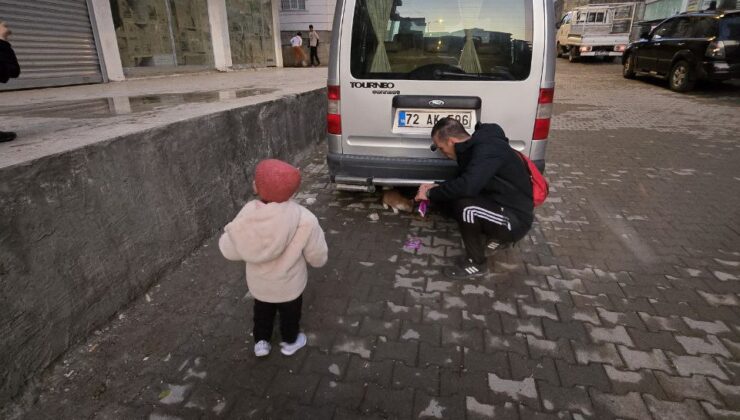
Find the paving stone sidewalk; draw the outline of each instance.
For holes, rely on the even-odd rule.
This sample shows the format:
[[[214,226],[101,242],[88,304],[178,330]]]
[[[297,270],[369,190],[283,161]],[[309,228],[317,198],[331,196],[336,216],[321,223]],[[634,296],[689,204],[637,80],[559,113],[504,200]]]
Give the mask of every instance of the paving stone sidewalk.
[[[253,302],[243,279],[243,266],[223,261],[213,239],[102,330],[70,352],[29,389],[18,403],[0,410],[1,418],[192,419],[199,418],[312,419],[394,418],[497,419],[740,419],[740,176],[736,171],[740,154],[739,89],[709,87],[692,95],[678,95],[653,82],[623,80],[616,65],[560,63],[558,69],[557,106],[546,171],[553,189],[547,203],[537,210],[537,224],[523,241],[489,259],[492,274],[482,279],[454,282],[442,277],[441,268],[462,252],[456,226],[433,211],[427,218],[382,210],[378,195],[334,192],[320,150],[303,166],[304,187],[297,199],[319,216],[331,248],[328,266],[311,272],[304,304],[303,326],[309,338],[309,346],[290,358],[276,352],[263,361],[252,356],[251,313]]]

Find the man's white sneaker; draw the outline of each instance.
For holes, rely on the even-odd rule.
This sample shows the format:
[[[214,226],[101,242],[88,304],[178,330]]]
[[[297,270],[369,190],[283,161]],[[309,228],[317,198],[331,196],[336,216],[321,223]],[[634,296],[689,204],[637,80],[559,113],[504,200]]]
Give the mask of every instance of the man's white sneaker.
[[[254,349],[255,356],[259,357],[263,357],[268,356],[271,350],[271,346],[270,343],[264,340],[261,340],[255,344]]]
[[[307,344],[307,336],[303,333],[299,333],[294,343],[290,343],[281,342],[281,352],[283,355],[290,356],[292,355],[302,348]]]

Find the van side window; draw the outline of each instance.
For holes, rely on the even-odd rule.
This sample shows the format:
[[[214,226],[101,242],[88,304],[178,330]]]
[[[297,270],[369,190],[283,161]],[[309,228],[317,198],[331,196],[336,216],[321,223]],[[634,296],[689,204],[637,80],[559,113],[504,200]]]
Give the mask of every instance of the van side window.
[[[605,14],[604,12],[600,12],[592,11],[593,12],[588,12],[587,23],[602,23],[604,22]]]
[[[533,4],[531,0],[459,0],[455,2],[430,2],[426,0],[385,0],[379,1],[357,0],[352,26],[350,69],[353,76],[359,79],[472,80],[470,74],[477,75],[480,80],[524,80],[529,76],[532,58],[533,24]]]
[[[692,23],[689,17],[686,17],[677,19],[676,25],[670,37],[671,38],[688,38],[692,37],[693,32],[693,28]]]
[[[716,18],[706,17],[698,17],[692,18],[693,22],[692,24],[693,30],[691,36],[693,38],[709,38],[713,37],[717,35],[717,31],[718,21]]]
[[[654,39],[670,38],[673,36],[673,32],[676,25],[676,19],[672,19],[665,22],[658,26],[654,32]]]
[[[726,16],[720,20],[719,27],[719,39],[724,40],[729,40],[740,41],[740,15],[734,14],[735,15]]]

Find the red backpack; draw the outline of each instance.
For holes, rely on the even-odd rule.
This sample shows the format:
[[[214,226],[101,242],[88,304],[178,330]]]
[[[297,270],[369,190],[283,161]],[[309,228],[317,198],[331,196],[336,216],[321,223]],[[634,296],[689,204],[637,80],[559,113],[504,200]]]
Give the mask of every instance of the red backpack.
[[[520,158],[525,164],[529,173],[532,187],[534,207],[538,207],[544,203],[549,193],[549,184],[537,167],[526,155],[518,151],[514,150]]]

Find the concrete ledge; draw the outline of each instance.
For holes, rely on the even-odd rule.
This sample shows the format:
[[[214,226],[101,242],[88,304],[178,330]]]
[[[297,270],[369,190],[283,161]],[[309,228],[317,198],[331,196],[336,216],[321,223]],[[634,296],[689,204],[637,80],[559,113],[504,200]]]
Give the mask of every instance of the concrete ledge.
[[[23,384],[65,351],[72,344],[81,339],[150,287],[168,268],[173,267],[222,227],[244,203],[251,187],[251,173],[256,162],[268,156],[295,162],[325,137],[325,90],[315,89],[303,93],[181,120],[46,156],[0,167],[0,338],[0,406],[18,393]]]

